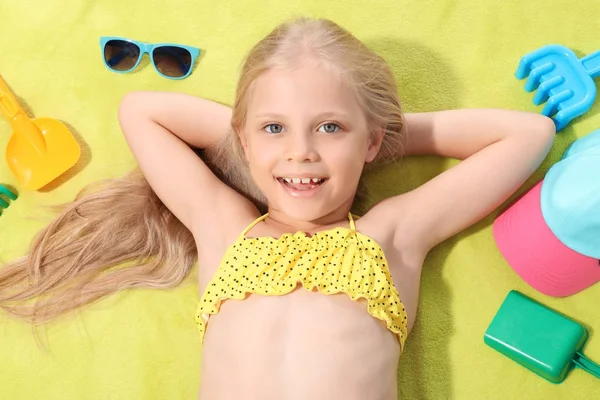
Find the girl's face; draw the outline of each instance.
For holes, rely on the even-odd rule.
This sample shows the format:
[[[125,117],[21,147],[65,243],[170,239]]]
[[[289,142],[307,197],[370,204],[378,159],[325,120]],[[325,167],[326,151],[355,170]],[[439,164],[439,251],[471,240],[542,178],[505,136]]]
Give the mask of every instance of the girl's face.
[[[253,178],[267,199],[270,213],[278,212],[298,221],[313,221],[342,209],[347,212],[352,204],[364,164],[373,160],[378,152],[383,136],[383,131],[373,134],[369,128],[363,111],[356,100],[354,94],[341,80],[339,74],[322,67],[303,66],[293,70],[273,69],[259,77],[253,84],[249,92],[246,123],[239,133]]]

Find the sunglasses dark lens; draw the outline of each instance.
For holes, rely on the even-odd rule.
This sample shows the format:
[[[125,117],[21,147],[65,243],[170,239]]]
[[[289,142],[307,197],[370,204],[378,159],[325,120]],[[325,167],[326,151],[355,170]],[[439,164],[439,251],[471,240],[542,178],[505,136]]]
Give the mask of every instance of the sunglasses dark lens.
[[[154,49],[152,55],[155,66],[163,75],[174,78],[182,77],[187,75],[191,68],[192,57],[189,51],[183,48],[174,46],[162,46]]]
[[[138,61],[140,54],[140,49],[136,44],[122,40],[109,40],[104,47],[104,59],[107,65],[114,70],[121,71],[127,71],[132,69]]]

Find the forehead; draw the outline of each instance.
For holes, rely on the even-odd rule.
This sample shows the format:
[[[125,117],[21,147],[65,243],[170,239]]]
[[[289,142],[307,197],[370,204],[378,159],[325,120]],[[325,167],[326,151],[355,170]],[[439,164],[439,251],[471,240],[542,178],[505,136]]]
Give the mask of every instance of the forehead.
[[[348,84],[344,83],[339,73],[332,69],[318,66],[304,66],[299,68],[289,69],[276,68],[268,71],[255,80],[250,89],[248,101],[248,113],[250,117],[265,113],[289,114],[295,112],[318,113],[332,111],[342,111],[346,114],[358,116],[363,114],[354,92]]]

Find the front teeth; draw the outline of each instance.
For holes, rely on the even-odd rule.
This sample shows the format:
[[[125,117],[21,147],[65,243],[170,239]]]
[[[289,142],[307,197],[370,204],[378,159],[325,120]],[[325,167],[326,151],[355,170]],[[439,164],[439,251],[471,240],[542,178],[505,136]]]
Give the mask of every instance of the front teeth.
[[[282,178],[285,182],[290,183],[298,184],[300,183],[304,184],[308,184],[312,181],[313,183],[317,183],[321,181],[323,179],[317,178]]]

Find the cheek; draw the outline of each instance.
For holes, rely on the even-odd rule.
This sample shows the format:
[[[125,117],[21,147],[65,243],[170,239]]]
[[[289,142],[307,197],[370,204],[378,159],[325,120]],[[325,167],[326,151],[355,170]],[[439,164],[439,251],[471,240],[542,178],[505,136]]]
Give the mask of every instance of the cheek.
[[[366,155],[366,149],[362,146],[352,145],[354,146],[337,146],[332,149],[330,158],[329,159],[329,165],[334,167],[339,175],[349,179],[358,179],[360,176],[364,167],[364,162]]]
[[[247,149],[247,157],[251,173],[257,183],[266,179],[271,179],[272,175],[274,172],[274,168],[277,158],[277,149],[272,146],[267,145],[263,143],[259,143],[258,141],[249,141]]]

